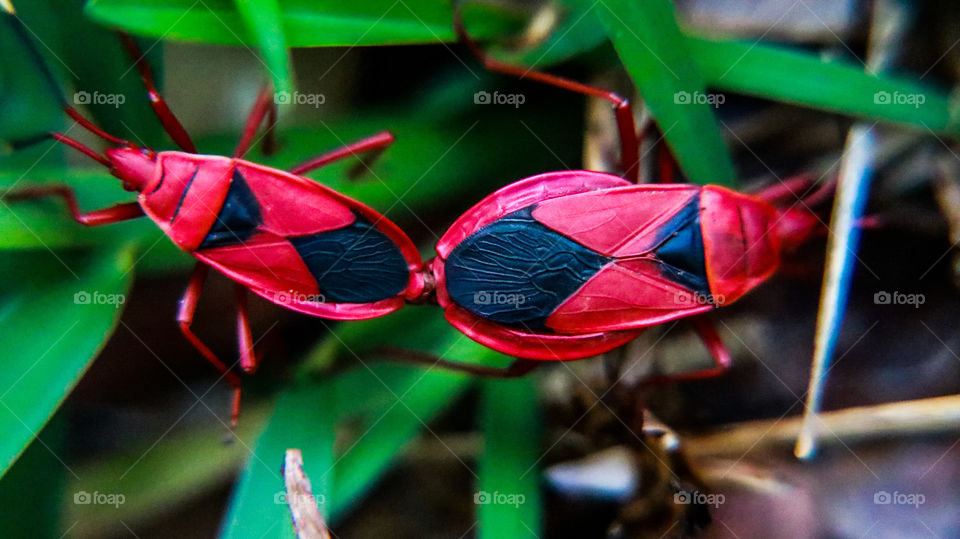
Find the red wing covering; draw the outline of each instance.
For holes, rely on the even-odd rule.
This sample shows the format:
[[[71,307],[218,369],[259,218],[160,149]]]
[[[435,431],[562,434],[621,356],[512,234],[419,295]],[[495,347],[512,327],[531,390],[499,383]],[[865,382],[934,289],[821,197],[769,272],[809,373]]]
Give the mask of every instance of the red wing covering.
[[[164,152],[158,155],[158,174],[141,193],[141,202],[150,217],[182,248],[268,300],[294,310],[335,319],[360,319],[385,314],[402,306],[404,295],[416,295],[414,288],[423,286],[422,280],[410,276],[406,289],[395,297],[368,303],[340,303],[319,301],[317,280],[291,240],[342,229],[356,222],[359,214],[398,247],[410,272],[417,271],[422,264],[418,252],[409,239],[397,226],[372,209],[311,180],[249,162],[214,156],[201,156],[177,152]],[[209,242],[211,231],[224,225],[219,216],[233,182],[238,180],[245,184],[261,221],[240,240],[218,244]]]
[[[264,222],[263,229],[279,237],[300,236],[336,229],[351,224],[355,219],[350,204],[346,204],[343,195],[331,196],[334,192],[316,182],[256,164],[237,160],[236,168],[249,184],[260,204]]]
[[[295,293],[305,295],[316,295],[319,291],[316,282],[296,250],[287,239],[268,233],[261,233],[240,244],[193,252],[196,258],[216,268],[232,279],[248,287],[286,293]]]
[[[649,260],[638,259],[617,261],[606,266],[548,317],[546,325],[559,333],[575,333],[631,329],[649,326],[711,310],[713,306],[682,286],[662,276],[659,263]]]
[[[223,157],[201,156],[179,152],[162,152],[157,155],[157,165],[155,176],[139,195],[139,200],[147,215],[183,250],[192,251],[198,247],[215,221],[230,184],[233,167],[231,160]]]
[[[780,245],[773,226],[777,217],[776,211],[768,202],[717,186],[705,186],[701,198],[701,220],[707,272],[713,294],[724,304],[729,304],[768,278],[778,267],[780,256]]]
[[[454,304],[450,304],[445,311],[445,317],[449,323],[475,341],[502,353],[522,358],[538,360],[571,360],[585,358],[606,352],[627,343],[641,334],[643,329],[623,331],[582,333],[577,335],[556,335],[527,333],[513,329],[479,318]]]
[[[368,304],[334,303],[311,301],[311,296],[302,294],[278,292],[274,290],[267,290],[251,288],[252,292],[269,301],[301,313],[322,318],[336,320],[359,320],[373,318],[385,315],[397,310],[404,306],[405,300],[399,296]]]
[[[672,218],[699,193],[700,187],[693,185],[659,185],[647,184],[588,192],[541,201],[532,214],[536,220],[587,247],[604,255],[616,257],[634,256],[647,253],[656,245],[661,227]]]
[[[593,250],[617,259],[602,269],[548,317],[546,325],[559,333],[620,330],[648,326],[710,310],[714,307],[680,284],[664,276],[661,264],[654,260],[651,251],[664,241],[663,228],[702,191],[697,185],[662,185],[648,184],[595,191],[558,198],[538,204],[532,215],[538,221]]]
[[[573,194],[632,185],[621,177],[608,174],[589,171],[565,171],[542,174],[512,183],[487,196],[471,208],[455,221],[437,243],[436,250],[439,256],[446,259],[451,251],[466,238],[484,226],[508,214],[536,203]]]

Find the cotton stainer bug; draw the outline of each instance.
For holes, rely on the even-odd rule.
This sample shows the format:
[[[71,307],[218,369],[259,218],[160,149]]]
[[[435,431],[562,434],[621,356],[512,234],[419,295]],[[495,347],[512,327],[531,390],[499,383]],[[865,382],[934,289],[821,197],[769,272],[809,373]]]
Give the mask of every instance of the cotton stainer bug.
[[[824,226],[817,216],[799,200],[791,207],[777,207],[772,202],[790,196],[805,180],[793,180],[756,195],[742,194],[720,186],[681,184],[637,184],[639,165],[637,133],[628,101],[616,94],[551,75],[504,64],[487,56],[465,33],[460,13],[456,9],[454,26],[463,43],[491,70],[530,79],[610,101],[614,106],[621,143],[623,177],[591,171],[552,172],[515,182],[486,197],[453,223],[437,244],[437,257],[429,263],[437,298],[449,322],[476,341],[520,359],[500,375],[520,375],[536,364],[528,360],[569,360],[606,352],[637,337],[646,327],[689,316],[714,359],[716,367],[679,377],[694,378],[718,374],[730,364],[730,356],[715,330],[701,314],[733,302],[771,276],[785,254]],[[829,190],[823,188],[807,200],[811,204]],[[471,370],[494,374],[490,369],[478,368]],[[429,360],[409,353],[411,359]]]
[[[137,200],[90,212],[80,212],[74,192],[68,186],[44,186],[17,190],[3,195],[8,200],[56,196],[64,199],[76,221],[92,227],[148,216],[179,246],[198,260],[179,307],[178,321],[183,334],[206,359],[219,369],[235,391],[231,419],[236,422],[240,399],[240,378],[189,329],[207,272],[211,266],[236,282],[237,321],[241,368],[250,374],[258,368],[245,301],[248,290],[278,305],[315,316],[343,320],[377,317],[393,311],[421,292],[421,260],[415,246],[398,227],[371,208],[301,176],[308,171],[361,152],[385,148],[394,138],[386,131],[311,160],[287,172],[242,160],[265,117],[272,124],[274,116],[270,91],[261,91],[233,157],[198,155],[192,140],[156,90],[149,67],[130,37],[122,36],[148,91],[151,103],[165,130],[182,151],[157,152],[107,134],[67,104],[52,73],[15,13],[5,7],[5,15],[33,58],[67,114],[82,127],[113,145],[102,154],[63,134],[53,133],[47,136],[76,149],[107,167],[126,189],[137,193]]]

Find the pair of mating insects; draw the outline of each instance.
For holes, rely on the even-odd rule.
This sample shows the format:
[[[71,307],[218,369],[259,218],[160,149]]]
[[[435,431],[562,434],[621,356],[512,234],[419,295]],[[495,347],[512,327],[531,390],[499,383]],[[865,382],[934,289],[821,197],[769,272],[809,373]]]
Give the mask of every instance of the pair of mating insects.
[[[86,213],[80,211],[73,191],[67,186],[36,187],[5,194],[7,200],[54,196],[63,197],[76,221],[92,227],[147,216],[179,247],[198,261],[179,306],[178,321],[183,334],[235,389],[232,420],[239,412],[240,378],[191,331],[191,323],[209,267],[236,281],[240,367],[249,374],[257,368],[246,304],[247,291],[286,308],[325,319],[356,320],[387,315],[409,302],[437,302],[453,326],[483,345],[519,359],[502,370],[434,360],[436,364],[477,373],[509,376],[526,374],[540,360],[574,360],[603,353],[634,339],[648,326],[690,316],[715,362],[714,368],[685,375],[683,379],[719,374],[731,361],[715,329],[700,315],[736,300],[774,273],[782,256],[823,226],[807,206],[777,207],[797,185],[782,185],[751,196],[720,187],[683,184],[639,184],[639,142],[629,101],[612,93],[544,73],[522,69],[492,60],[466,35],[458,12],[454,24],[461,39],[490,70],[524,77],[612,102],[621,141],[623,176],[581,170],[544,173],[512,183],[481,200],[453,223],[436,245],[437,256],[426,263],[404,231],[373,209],[302,176],[309,171],[335,161],[388,146],[394,138],[386,131],[316,158],[286,172],[242,160],[262,123],[271,130],[276,116],[269,91],[259,95],[233,157],[201,155],[156,90],[148,67],[131,38],[124,36],[161,124],[182,151],[155,152],[106,133],[62,101],[65,112],[81,126],[112,145],[101,154],[57,132],[48,136],[82,152],[107,167],[126,189],[138,193],[137,200]],[[8,17],[52,87],[63,100],[55,79],[17,17]]]

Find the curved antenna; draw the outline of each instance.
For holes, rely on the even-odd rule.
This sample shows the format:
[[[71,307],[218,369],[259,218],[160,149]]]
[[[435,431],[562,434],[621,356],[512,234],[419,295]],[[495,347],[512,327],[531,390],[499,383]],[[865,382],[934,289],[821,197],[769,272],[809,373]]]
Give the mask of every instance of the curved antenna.
[[[50,92],[58,102],[59,106],[77,123],[95,135],[113,144],[127,146],[128,142],[105,132],[83,116],[67,103],[59,84],[50,67],[32,39],[28,34],[29,30],[17,14],[10,0],[0,0],[0,4],[12,29],[21,43],[25,46],[32,61],[38,68]]]

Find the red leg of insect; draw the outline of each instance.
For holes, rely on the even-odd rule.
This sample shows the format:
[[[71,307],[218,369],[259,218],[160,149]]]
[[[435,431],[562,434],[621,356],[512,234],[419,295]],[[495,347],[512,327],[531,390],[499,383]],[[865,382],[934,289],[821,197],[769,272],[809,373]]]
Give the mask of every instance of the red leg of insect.
[[[233,158],[242,158],[247,153],[260,125],[266,120],[266,124],[263,147],[265,153],[272,153],[275,146],[274,135],[274,127],[276,120],[276,105],[273,99],[272,85],[268,84],[262,87],[249,116],[241,138],[233,154]]]
[[[62,198],[66,203],[71,214],[76,221],[87,226],[96,226],[109,224],[141,217],[144,215],[141,205],[135,202],[118,204],[110,207],[85,213],[80,211],[75,193],[70,187],[62,185],[26,188],[4,195],[5,200],[26,200],[54,196]]]
[[[639,145],[634,117],[628,100],[612,92],[546,73],[507,64],[490,57],[469,37],[463,24],[462,16],[458,4],[454,11],[454,28],[459,38],[487,69],[521,78],[529,78],[536,81],[579,93],[608,100],[613,103],[621,142],[621,157],[624,177],[633,183],[639,183]]]
[[[443,359],[428,353],[388,346],[377,349],[375,353],[399,360],[421,364],[426,366],[435,367],[476,375],[500,378],[513,378],[525,375],[541,363],[537,361],[519,358],[514,360],[509,366],[502,368],[466,364]]]
[[[241,382],[239,376],[230,370],[191,330],[191,326],[204,281],[209,269],[207,265],[198,262],[191,276],[186,292],[180,300],[177,319],[182,333],[190,342],[223,376],[234,390],[233,401],[231,411],[231,425],[235,427],[239,415],[241,392]]]
[[[647,384],[651,384],[699,380],[719,376],[731,368],[732,360],[729,352],[723,343],[714,325],[704,317],[700,316],[690,320],[714,361],[714,366],[706,369],[691,372],[650,377],[643,382]]]
[[[661,139],[657,144],[656,151],[656,159],[658,167],[658,175],[657,182],[662,183],[679,183],[679,169],[674,158],[667,145],[665,140]]]
[[[384,131],[310,160],[291,169],[289,172],[295,175],[303,175],[315,169],[336,161],[364,152],[373,150],[382,149],[393,143],[395,139],[391,133]]]
[[[247,288],[237,283],[235,286],[237,309],[237,334],[239,347],[241,368],[248,374],[253,374],[257,369],[259,365],[259,359],[254,350],[254,345],[251,328],[248,315],[247,300]]]
[[[175,143],[184,151],[191,153],[197,153],[196,147],[186,131],[157,90],[153,78],[151,69],[132,37],[125,33],[120,33],[120,38],[133,60],[140,76],[147,90],[150,103],[164,129]]]

